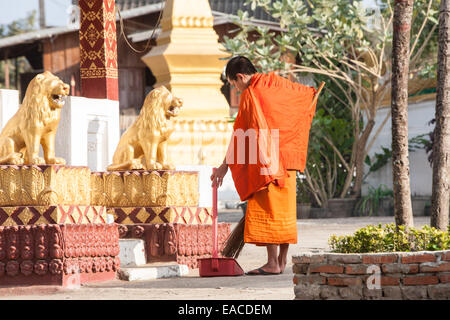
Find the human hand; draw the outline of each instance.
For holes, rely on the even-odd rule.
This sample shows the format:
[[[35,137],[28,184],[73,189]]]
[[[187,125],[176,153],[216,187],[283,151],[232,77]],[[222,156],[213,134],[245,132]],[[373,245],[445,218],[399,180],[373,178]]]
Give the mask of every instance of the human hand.
[[[225,176],[228,170],[228,166],[226,163],[222,163],[222,165],[218,167],[215,171],[214,169],[213,172],[210,178],[211,178],[212,182],[212,187],[216,186],[219,187],[222,185],[224,176]]]

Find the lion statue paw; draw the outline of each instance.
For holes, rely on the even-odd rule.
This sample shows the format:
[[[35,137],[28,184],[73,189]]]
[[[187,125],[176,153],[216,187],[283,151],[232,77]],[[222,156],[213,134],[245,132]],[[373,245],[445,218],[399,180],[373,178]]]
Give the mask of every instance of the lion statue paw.
[[[8,162],[13,165],[23,165],[24,163],[24,158],[22,154],[23,153],[12,153]]]
[[[41,165],[45,164],[45,160],[41,157],[37,156],[30,159],[29,164],[32,165]]]
[[[47,164],[64,165],[66,164],[66,160],[62,158],[56,157],[55,158],[51,158],[47,160]]]
[[[141,159],[132,159],[131,161],[130,170],[140,170],[144,169],[144,165],[142,163]]]
[[[162,164],[162,169],[165,170],[175,170],[175,166],[173,164],[167,163],[163,165]]]
[[[163,165],[161,163],[157,162],[149,161],[151,162],[147,164],[146,167],[147,170],[159,170],[163,169]]]

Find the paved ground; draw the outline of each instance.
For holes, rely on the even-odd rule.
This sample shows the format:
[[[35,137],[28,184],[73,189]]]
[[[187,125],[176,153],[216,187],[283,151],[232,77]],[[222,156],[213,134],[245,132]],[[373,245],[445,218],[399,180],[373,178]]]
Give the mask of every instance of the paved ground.
[[[55,288],[47,288],[0,289],[0,299],[48,299],[62,300],[67,299],[98,300],[104,299],[117,300],[151,299],[178,300],[192,299],[197,300],[209,299],[226,300],[230,299],[263,300],[267,299],[276,300],[290,300],[294,298],[292,278],[292,264],[289,260],[285,273],[281,275],[269,276],[253,276],[231,277],[199,278],[198,269],[190,271],[189,275],[181,278],[159,279],[148,281],[129,282],[117,280],[104,283],[85,285],[75,290],[63,290]],[[322,219],[298,220],[299,243],[290,247],[288,257],[303,251],[320,250],[329,250],[327,241],[330,235],[334,234],[339,235],[351,234],[358,229],[369,224],[388,223],[394,222],[394,217],[360,217],[356,218]],[[265,248],[257,247],[253,245],[246,245],[241,254],[238,261],[245,271],[260,267],[265,261],[266,256]],[[228,211],[219,213],[219,221],[232,222],[232,229],[242,216],[241,212],[234,210],[225,210]],[[415,217],[414,221],[416,228],[429,223],[430,217]]]

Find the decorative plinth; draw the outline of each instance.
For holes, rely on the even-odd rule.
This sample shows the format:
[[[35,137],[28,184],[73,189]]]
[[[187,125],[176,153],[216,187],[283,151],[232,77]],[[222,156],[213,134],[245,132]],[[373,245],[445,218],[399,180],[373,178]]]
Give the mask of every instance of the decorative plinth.
[[[69,205],[90,205],[90,192],[89,188],[90,180],[90,169],[87,167],[80,167],[56,165],[2,165],[0,168],[0,207],[7,206],[34,206]]]
[[[0,286],[21,285],[50,285],[75,286],[83,283],[112,280],[120,266],[119,255],[119,236],[117,224],[40,224],[42,225],[24,226],[0,227]]]
[[[119,225],[119,230],[120,238],[133,238],[144,239],[147,253],[147,262],[177,261],[177,263],[187,265],[190,269],[198,268],[198,264],[197,259],[211,257],[212,251],[212,225],[191,225],[175,223],[167,223],[163,224],[149,224]],[[223,249],[225,241],[230,233],[230,223],[218,223],[218,238],[219,252]]]
[[[32,225],[45,224],[75,224],[98,223],[106,223],[106,208],[102,206],[85,206],[71,205],[65,206],[61,205],[53,206],[24,206],[0,207],[0,226]]]
[[[115,222],[121,224],[139,224],[143,223],[150,224],[173,223],[179,223],[192,225],[201,224],[212,224],[212,215],[211,208],[193,207],[176,207],[170,206],[168,207],[136,207],[108,208],[108,213],[114,215]]]
[[[157,171],[135,170],[131,171],[93,172],[91,175],[91,204],[109,207],[139,207],[162,206],[197,206],[199,197],[198,190],[198,173],[186,171]]]

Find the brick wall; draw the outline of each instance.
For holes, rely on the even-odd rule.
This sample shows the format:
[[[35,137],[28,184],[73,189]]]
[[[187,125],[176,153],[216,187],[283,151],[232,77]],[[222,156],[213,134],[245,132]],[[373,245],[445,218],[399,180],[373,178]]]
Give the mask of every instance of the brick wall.
[[[450,299],[450,250],[443,251],[432,251],[388,253],[345,254],[331,253],[304,253],[293,256],[294,288],[295,300],[328,299],[364,300],[377,299],[395,300]]]

